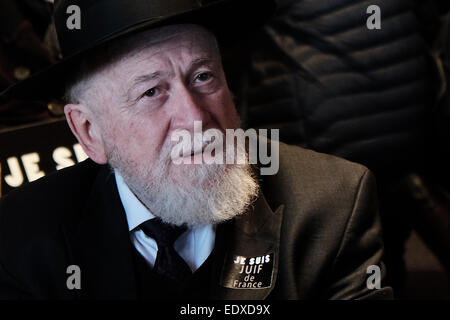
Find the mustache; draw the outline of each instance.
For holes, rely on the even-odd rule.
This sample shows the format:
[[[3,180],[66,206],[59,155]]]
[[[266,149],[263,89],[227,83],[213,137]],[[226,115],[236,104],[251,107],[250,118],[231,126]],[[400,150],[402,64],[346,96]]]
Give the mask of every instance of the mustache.
[[[174,132],[183,132],[189,139],[182,138],[181,141],[174,141],[170,138],[162,151],[164,155],[165,160],[168,153],[176,156],[182,158],[194,156],[203,153],[207,148],[210,150],[225,150],[226,143],[225,138],[225,134],[222,130],[218,129],[209,129],[207,136],[204,131],[202,134],[192,134],[187,130],[179,130]],[[178,148],[177,152],[173,152],[174,148]],[[216,136],[220,136],[220,139],[216,138]]]

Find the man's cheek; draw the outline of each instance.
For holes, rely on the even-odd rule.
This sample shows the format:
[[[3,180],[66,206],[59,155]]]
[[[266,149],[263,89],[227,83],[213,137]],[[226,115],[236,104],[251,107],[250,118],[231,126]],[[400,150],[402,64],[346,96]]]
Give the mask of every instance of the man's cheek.
[[[213,112],[213,116],[219,124],[221,129],[235,129],[240,127],[240,119],[236,110],[234,102],[232,101],[230,97],[223,97],[220,99],[215,100],[214,108],[212,108]]]
[[[230,104],[226,109],[225,115],[224,115],[226,122],[225,129],[235,129],[240,128],[241,124],[240,118],[234,105],[235,104]]]

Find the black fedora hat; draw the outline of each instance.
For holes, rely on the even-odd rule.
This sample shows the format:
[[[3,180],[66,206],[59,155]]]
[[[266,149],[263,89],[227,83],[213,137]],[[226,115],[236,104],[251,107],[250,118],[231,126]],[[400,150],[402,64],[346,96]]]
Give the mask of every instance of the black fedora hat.
[[[192,23],[202,25],[212,31],[222,42],[226,42],[235,37],[239,37],[247,31],[261,24],[268,19],[275,9],[274,0],[55,0],[54,11],[54,19],[62,56],[61,60],[47,68],[32,75],[28,78],[9,87],[0,94],[0,103],[13,99],[43,101],[62,97],[66,77],[70,77],[69,70],[84,56],[92,50],[113,40],[142,30],[172,24]],[[69,24],[68,19],[78,11],[80,24],[74,27]]]

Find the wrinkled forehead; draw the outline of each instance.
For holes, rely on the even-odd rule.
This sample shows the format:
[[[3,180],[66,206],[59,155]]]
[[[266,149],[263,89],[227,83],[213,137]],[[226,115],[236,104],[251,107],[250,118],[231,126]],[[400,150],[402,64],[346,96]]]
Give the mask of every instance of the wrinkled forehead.
[[[85,93],[92,92],[100,102],[106,99],[110,102],[117,99],[119,103],[124,103],[122,98],[133,80],[142,74],[172,71],[164,69],[173,64],[175,59],[180,65],[187,66],[197,60],[208,60],[221,66],[221,57],[215,36],[201,25],[171,25],[140,32],[112,43],[100,50],[90,57],[90,62],[84,65],[84,69],[89,70],[86,79]]]

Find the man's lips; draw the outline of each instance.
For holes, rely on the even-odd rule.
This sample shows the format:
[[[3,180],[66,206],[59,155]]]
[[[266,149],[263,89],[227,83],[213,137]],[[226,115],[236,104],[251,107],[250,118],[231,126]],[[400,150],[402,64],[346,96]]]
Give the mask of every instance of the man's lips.
[[[204,151],[206,146],[205,146],[201,148],[196,151],[193,150],[191,153],[191,156],[196,156],[194,155],[202,154]]]
[[[180,157],[182,157],[184,158],[196,156],[203,153],[204,152],[206,148],[211,142],[204,142],[201,148],[195,149],[192,148],[190,153],[183,154],[183,149],[180,153]]]

